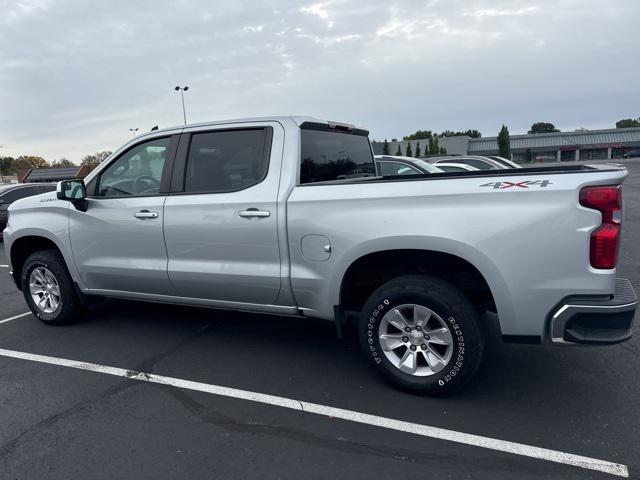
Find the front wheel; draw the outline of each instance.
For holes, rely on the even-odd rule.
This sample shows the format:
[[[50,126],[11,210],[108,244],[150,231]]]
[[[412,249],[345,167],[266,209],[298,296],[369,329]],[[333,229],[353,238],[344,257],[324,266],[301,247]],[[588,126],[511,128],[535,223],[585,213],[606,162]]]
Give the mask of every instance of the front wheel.
[[[479,328],[477,311],[464,294],[452,285],[440,279],[424,275],[407,275],[389,281],[372,293],[362,310],[359,329],[361,345],[365,354],[383,375],[398,387],[415,392],[433,396],[445,395],[458,390],[467,384],[475,374],[480,364],[484,346],[483,336]]]
[[[22,288],[25,299],[33,314],[43,322],[52,325],[61,325],[71,323],[77,319],[81,310],[81,306],[72,279],[60,254],[54,250],[46,250],[34,253],[28,257],[23,267],[21,276]]]

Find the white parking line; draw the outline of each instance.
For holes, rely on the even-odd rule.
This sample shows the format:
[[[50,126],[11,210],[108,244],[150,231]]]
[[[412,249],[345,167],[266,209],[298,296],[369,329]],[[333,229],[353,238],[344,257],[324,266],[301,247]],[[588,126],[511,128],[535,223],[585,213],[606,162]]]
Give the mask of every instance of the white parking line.
[[[14,316],[1,320],[0,319],[0,324],[6,323],[17,319],[23,317],[27,316],[32,314],[32,312],[28,312],[24,313]]]
[[[0,356],[13,358],[101,373],[140,381],[167,385],[227,397],[251,401],[315,414],[422,436],[504,452],[603,472],[623,477],[629,477],[628,467],[625,465],[543,448],[419,424],[402,421],[384,417],[276,396],[221,386],[191,381],[97,364],[3,349],[0,349]]]

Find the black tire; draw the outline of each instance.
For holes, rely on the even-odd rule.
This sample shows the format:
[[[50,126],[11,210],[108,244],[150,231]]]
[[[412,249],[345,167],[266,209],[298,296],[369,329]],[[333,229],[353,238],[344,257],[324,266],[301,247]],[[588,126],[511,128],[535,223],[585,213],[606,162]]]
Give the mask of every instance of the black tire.
[[[82,309],[73,281],[69,273],[63,258],[59,252],[51,249],[33,253],[27,259],[23,267],[21,277],[22,290],[26,301],[33,314],[44,323],[50,325],[64,325],[72,323],[79,319]],[[30,292],[29,280],[32,272],[38,268],[46,268],[55,278],[60,291],[58,306],[53,312],[49,313],[42,310],[34,301]]]
[[[416,393],[432,396],[442,396],[450,394],[463,388],[474,376],[481,362],[484,346],[484,338],[480,329],[477,311],[465,295],[452,285],[438,278],[422,275],[408,275],[397,278],[386,283],[373,292],[364,305],[360,318],[359,331],[360,342],[364,353],[378,370],[395,386]],[[422,338],[402,334],[402,340],[394,340],[404,344],[386,352],[382,348],[379,336],[381,322],[387,313],[395,314],[395,307],[411,304],[425,307],[435,314],[429,322],[435,322],[444,330],[443,323],[448,328],[451,335],[449,347],[429,343],[427,334]],[[422,372],[432,372],[422,376],[404,372],[389,359],[387,355],[391,356],[394,361],[403,354],[407,356],[409,348],[414,348],[415,363]],[[447,362],[442,361],[431,370],[431,364],[426,360],[430,348],[439,353],[446,352],[446,356],[440,355],[443,359],[450,356]],[[426,344],[412,345],[413,339]],[[423,329],[422,334],[426,333],[433,323]],[[389,329],[386,319],[383,328]],[[425,350],[424,354],[420,356],[420,350]]]

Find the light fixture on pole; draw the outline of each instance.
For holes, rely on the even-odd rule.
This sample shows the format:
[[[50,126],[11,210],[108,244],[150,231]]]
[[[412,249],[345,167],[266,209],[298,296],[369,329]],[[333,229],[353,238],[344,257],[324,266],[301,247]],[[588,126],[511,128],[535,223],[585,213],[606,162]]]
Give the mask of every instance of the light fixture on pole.
[[[182,103],[183,115],[184,123],[186,126],[186,113],[184,99],[184,92],[188,91],[190,87],[186,86],[183,87],[177,86],[173,89],[176,91],[180,91],[181,95]]]
[[[137,127],[135,128],[129,128],[129,131],[132,132],[133,137],[135,138],[136,134],[136,132],[140,129]]]

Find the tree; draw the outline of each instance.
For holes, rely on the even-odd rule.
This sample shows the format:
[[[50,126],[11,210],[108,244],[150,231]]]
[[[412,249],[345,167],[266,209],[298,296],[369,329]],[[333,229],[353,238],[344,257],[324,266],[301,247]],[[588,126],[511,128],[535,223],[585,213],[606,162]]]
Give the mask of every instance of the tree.
[[[112,151],[101,151],[103,152],[98,152],[94,154],[85,156],[81,161],[80,165],[85,166],[85,165],[94,167],[98,165],[108,157],[111,155]]]
[[[400,142],[398,142],[397,145],[397,150],[395,154],[397,156],[402,156],[401,148],[400,146]]]
[[[465,131],[460,131],[454,132],[456,131],[447,130],[443,131],[439,136],[445,137],[458,136],[468,136],[472,138],[481,138],[481,134],[482,133],[477,130],[473,129],[470,129]]]
[[[447,151],[445,147],[440,147],[440,152],[438,153],[445,155],[447,154]]]
[[[41,157],[35,156],[24,155],[19,157],[15,159],[14,164],[15,170],[26,170],[32,168],[44,168],[48,166],[47,161]]]
[[[414,140],[425,139],[429,139],[432,137],[433,133],[429,130],[418,130],[413,134],[403,137],[403,140]]]
[[[407,142],[406,152],[405,156],[408,157],[413,157],[413,154],[411,144],[410,142]]]
[[[438,143],[438,138],[439,137],[435,136],[429,140],[429,149],[428,153],[432,155],[436,155],[440,153],[440,149]]]
[[[510,137],[508,129],[505,124],[503,125],[498,136],[497,141],[498,144],[499,156],[509,159],[511,158]]]
[[[52,167],[56,167],[60,168],[65,167],[75,167],[76,165],[72,162],[69,160],[63,157],[58,160],[54,160],[51,164]]]
[[[640,118],[636,119],[623,119],[616,122],[616,128],[623,128],[640,127]]]
[[[386,138],[384,141],[383,147],[383,151],[382,154],[384,155],[388,155],[390,154],[389,150],[389,146]]]
[[[15,159],[12,157],[0,157],[0,175],[11,175],[16,173],[15,168]]]
[[[531,129],[526,133],[531,134],[550,133],[557,132],[561,131],[555,127],[552,123],[542,122],[539,122],[532,124]]]
[[[421,154],[420,142],[418,141],[416,145],[416,148],[415,157],[418,158],[422,155]]]

